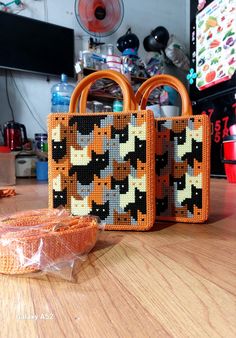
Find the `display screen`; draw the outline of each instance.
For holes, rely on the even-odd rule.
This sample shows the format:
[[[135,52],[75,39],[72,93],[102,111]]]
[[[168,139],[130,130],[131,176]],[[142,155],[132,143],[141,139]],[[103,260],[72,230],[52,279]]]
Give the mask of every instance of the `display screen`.
[[[64,73],[70,77],[74,77],[74,30],[68,28],[13,14],[2,12],[0,12],[0,68],[4,68],[20,70],[51,75],[59,75]]]

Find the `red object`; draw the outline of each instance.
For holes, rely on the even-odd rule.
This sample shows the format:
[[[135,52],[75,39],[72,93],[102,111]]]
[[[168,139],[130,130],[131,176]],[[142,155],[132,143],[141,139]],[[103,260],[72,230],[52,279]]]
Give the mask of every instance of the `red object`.
[[[223,150],[224,156],[222,162],[224,163],[226,175],[229,182],[232,183],[236,183],[236,135],[230,135],[232,136],[227,136],[223,141]]]
[[[84,30],[93,35],[98,35],[106,36],[111,34],[118,29],[123,19],[123,2],[120,0],[78,0],[75,5],[76,15],[77,19]]]
[[[210,44],[210,48],[215,48],[219,46],[220,45],[220,41],[215,39],[216,40],[213,40]]]
[[[15,151],[24,149],[23,148],[23,144],[27,142],[27,137],[26,130],[25,126],[19,123],[12,121],[8,121],[4,126],[4,140],[5,146],[9,147],[11,151],[15,150]]]
[[[215,71],[212,71],[207,74],[206,75],[206,82],[208,82],[208,83],[213,81],[215,79],[216,73]]]
[[[9,147],[5,146],[0,146],[0,153],[9,153],[11,151]]]

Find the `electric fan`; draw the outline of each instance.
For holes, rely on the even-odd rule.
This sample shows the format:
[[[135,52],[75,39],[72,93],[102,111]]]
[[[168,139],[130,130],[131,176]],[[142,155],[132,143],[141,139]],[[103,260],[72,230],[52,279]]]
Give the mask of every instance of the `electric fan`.
[[[90,35],[97,37],[105,37],[110,35],[114,33],[118,29],[122,22],[124,14],[124,6],[122,0],[75,0],[75,15],[78,22],[84,31],[85,31]]]

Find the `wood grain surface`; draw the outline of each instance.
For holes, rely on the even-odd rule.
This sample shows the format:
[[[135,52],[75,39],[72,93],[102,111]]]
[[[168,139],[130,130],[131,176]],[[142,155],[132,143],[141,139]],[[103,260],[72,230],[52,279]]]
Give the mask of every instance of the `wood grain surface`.
[[[0,318],[1,324],[0,337],[15,338],[86,337],[159,337],[213,337],[236,338],[236,185],[227,183],[225,179],[211,179],[211,210],[209,222],[201,225],[173,223],[159,223],[150,231],[145,233],[129,232],[101,232],[96,247],[88,256],[86,261],[80,262],[76,267],[75,281],[70,282],[50,277],[38,279],[18,277],[0,276]],[[16,188],[17,196],[0,200],[0,215],[15,211],[47,207],[47,185],[31,180],[19,180]]]

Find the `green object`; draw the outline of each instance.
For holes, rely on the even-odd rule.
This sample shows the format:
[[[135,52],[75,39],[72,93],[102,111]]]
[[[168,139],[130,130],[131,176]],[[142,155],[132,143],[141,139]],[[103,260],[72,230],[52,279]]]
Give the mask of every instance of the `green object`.
[[[232,76],[234,74],[235,70],[235,68],[231,66],[228,71],[228,75]]]
[[[21,4],[22,3],[21,0],[15,0],[13,1],[12,1],[8,3],[7,3],[3,6],[8,7],[12,5],[12,4],[16,4],[17,6]],[[2,3],[1,4],[2,6]]]
[[[197,74],[197,78],[201,78],[202,76],[202,72],[199,71]]]
[[[204,85],[204,81],[200,81],[197,83],[198,87],[200,87]]]
[[[200,56],[204,51],[205,53],[206,48],[204,47],[202,47],[199,52],[198,55]]]
[[[113,103],[113,112],[119,112],[123,111],[123,102],[118,100],[115,100]]]
[[[48,143],[43,143],[43,152],[48,152]]]
[[[215,57],[217,58],[213,58],[211,61],[211,65],[215,64],[219,62],[219,58]]]
[[[232,31],[232,27],[225,35],[223,38],[223,41],[227,38],[235,34],[236,33]]]

